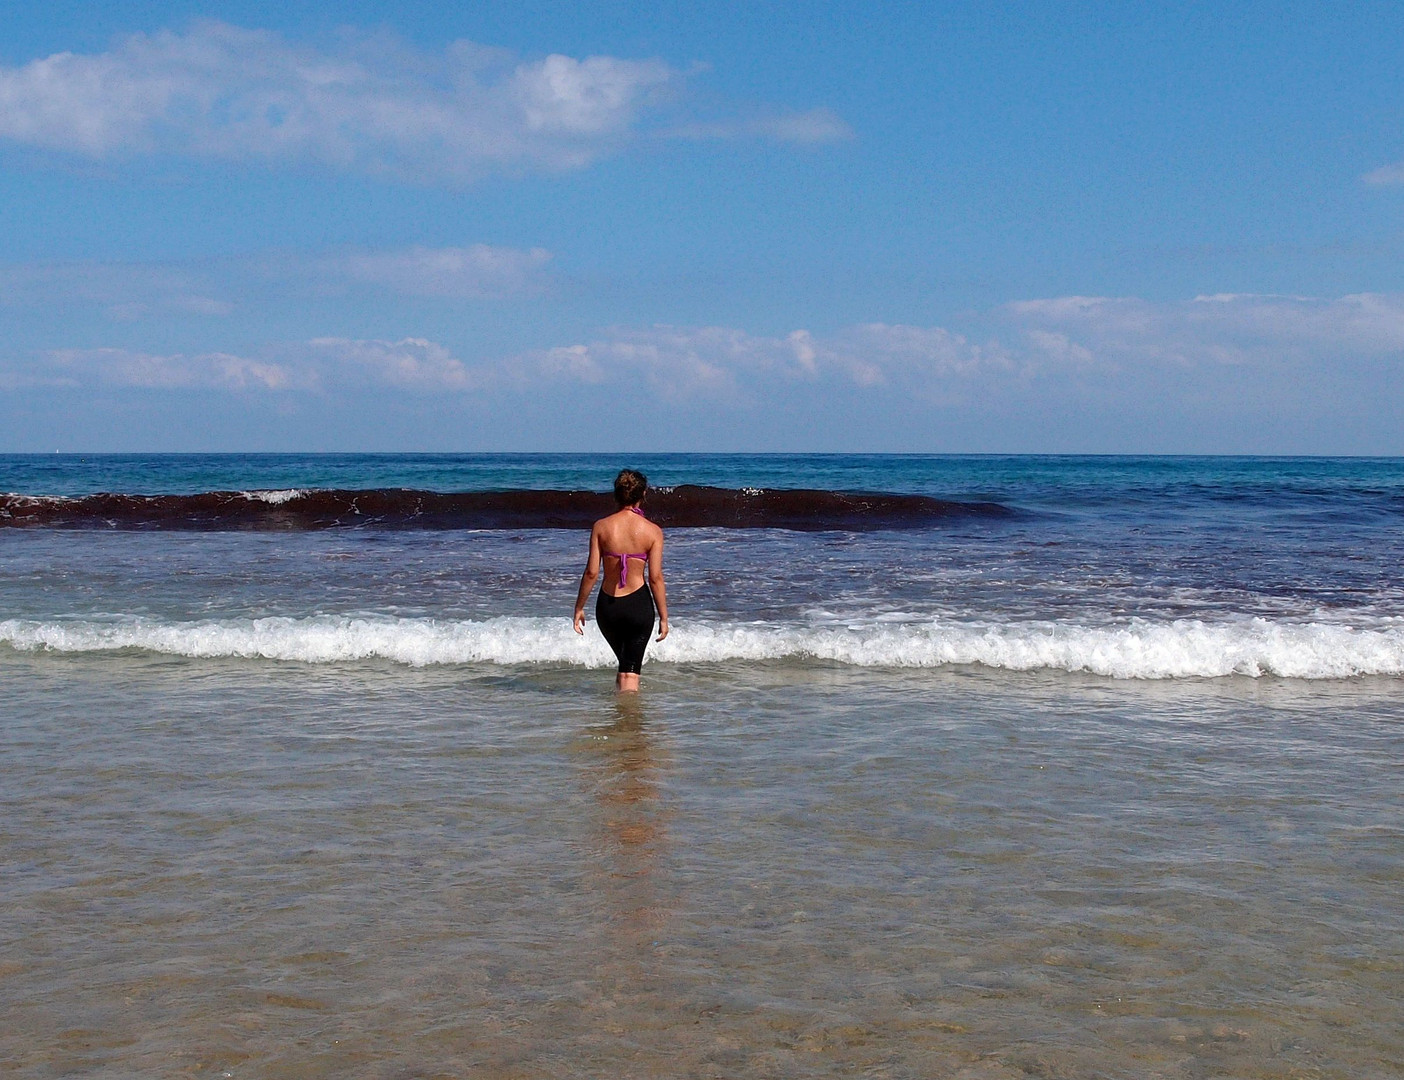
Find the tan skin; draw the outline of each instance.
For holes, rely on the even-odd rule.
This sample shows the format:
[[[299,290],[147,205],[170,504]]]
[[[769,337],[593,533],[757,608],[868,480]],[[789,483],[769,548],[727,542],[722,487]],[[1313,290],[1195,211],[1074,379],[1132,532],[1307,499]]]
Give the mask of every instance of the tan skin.
[[[669,632],[666,592],[663,574],[663,532],[658,526],[633,511],[639,504],[635,503],[597,521],[592,528],[587,565],[582,576],[574,612],[574,627],[577,633],[584,634],[586,603],[601,572],[603,562],[604,580],[600,587],[609,596],[625,596],[642,588],[645,582],[645,567],[633,559],[629,560],[628,577],[624,588],[619,588],[619,559],[602,552],[647,552],[647,581],[652,591],[659,618],[658,642],[665,639]],[[639,675],[634,673],[618,673],[616,683],[618,691],[638,691]]]

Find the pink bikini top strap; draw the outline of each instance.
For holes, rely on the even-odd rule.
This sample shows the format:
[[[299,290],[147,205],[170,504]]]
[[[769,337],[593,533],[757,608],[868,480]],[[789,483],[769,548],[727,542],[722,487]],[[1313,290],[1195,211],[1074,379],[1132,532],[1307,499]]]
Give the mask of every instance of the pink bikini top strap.
[[[647,565],[647,553],[622,553],[604,552],[605,555],[612,555],[620,560],[620,570],[618,588],[625,588],[627,584],[628,567],[630,558],[641,560]]]
[[[647,553],[624,553],[602,552],[607,556],[613,556],[620,559],[620,572],[618,586],[621,590],[627,586],[628,565],[631,558],[642,560],[647,566]],[[631,512],[644,517],[643,511],[636,505],[626,508]]]

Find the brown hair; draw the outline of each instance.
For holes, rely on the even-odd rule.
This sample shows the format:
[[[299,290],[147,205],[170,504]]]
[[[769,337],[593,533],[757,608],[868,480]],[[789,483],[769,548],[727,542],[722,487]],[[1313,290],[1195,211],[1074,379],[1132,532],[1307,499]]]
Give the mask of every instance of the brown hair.
[[[614,497],[621,508],[637,504],[642,501],[648,489],[647,477],[639,471],[627,468],[620,471],[614,482]]]

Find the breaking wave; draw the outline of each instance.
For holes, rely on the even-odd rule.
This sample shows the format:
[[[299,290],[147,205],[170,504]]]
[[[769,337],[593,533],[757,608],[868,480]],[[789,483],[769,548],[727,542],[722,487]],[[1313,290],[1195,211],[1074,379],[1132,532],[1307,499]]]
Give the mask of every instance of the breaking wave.
[[[1015,671],[1047,670],[1088,673],[1122,679],[1212,678],[1235,675],[1319,679],[1404,675],[1404,621],[1363,628],[1332,624],[1243,618],[1223,622],[1133,620],[1118,625],[1092,626],[1055,622],[985,623],[943,621],[858,627],[757,623],[692,623],[676,627],[667,641],[650,647],[650,663],[713,664],[734,661],[817,661],[876,668],[930,668],[964,664]],[[133,650],[192,657],[258,658],[319,664],[379,659],[417,667],[442,664],[561,664],[604,667],[614,660],[593,626],[582,640],[561,618],[503,617],[479,621],[324,615],[320,616],[166,622],[138,616],[0,621],[0,644],[16,650],[74,653]]]
[[[520,490],[461,492],[441,492],[393,488],[346,490],[292,488],[279,490],[222,491],[176,495],[102,493],[76,497],[0,494],[0,526],[177,530],[310,530],[352,526],[424,529],[472,529],[585,528],[616,508],[611,495],[585,491]],[[792,489],[735,489],[682,485],[651,491],[646,507],[649,516],[665,527],[778,528],[809,531],[923,528],[954,519],[1012,516],[1015,512],[997,503],[948,501],[920,495]]]

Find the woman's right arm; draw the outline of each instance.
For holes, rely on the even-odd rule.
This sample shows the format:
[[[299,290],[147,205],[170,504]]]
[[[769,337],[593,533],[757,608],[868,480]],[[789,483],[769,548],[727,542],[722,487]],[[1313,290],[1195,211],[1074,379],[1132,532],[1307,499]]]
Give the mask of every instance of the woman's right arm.
[[[579,634],[584,634],[585,609],[586,603],[599,575],[601,559],[597,524],[591,532],[587,564],[583,572],[574,611],[573,623],[575,631]]]

